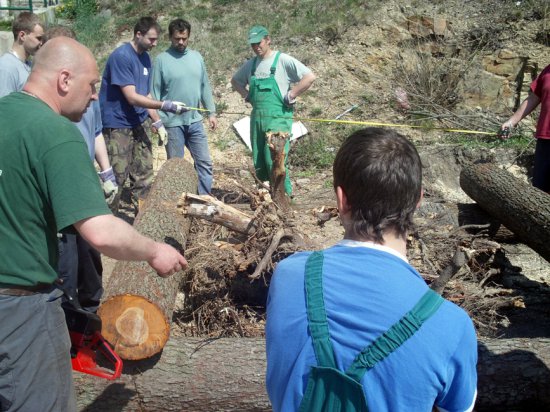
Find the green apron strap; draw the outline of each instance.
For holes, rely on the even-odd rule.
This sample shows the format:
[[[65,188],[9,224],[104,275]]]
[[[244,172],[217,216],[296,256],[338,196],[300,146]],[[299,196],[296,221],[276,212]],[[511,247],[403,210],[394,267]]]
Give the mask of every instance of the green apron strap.
[[[330,339],[326,314],[323,295],[323,285],[322,281],[323,261],[324,257],[322,251],[316,251],[311,254],[306,263],[305,270],[305,285],[307,308],[308,323],[314,349],[318,364],[318,366],[335,368],[336,367],[332,345]]]
[[[431,289],[428,290],[410,312],[409,312],[380,337],[362,351],[356,358],[346,373],[350,377],[358,382],[360,382],[364,374],[385,358],[400,346],[414,334],[422,325],[422,324],[436,312],[444,301],[442,297]]]
[[[279,50],[276,54],[275,58],[272,65],[270,69],[271,76],[274,76],[276,71],[276,67],[281,53]]]

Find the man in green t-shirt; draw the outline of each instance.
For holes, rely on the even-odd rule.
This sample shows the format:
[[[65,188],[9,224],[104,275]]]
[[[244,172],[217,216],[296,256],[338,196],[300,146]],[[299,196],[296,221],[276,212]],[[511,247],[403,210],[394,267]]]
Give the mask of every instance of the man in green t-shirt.
[[[171,246],[156,242],[141,235],[128,224],[112,215],[105,202],[100,184],[80,133],[73,123],[79,121],[92,100],[97,100],[96,84],[100,81],[97,65],[90,50],[72,39],[60,37],[50,41],[36,54],[31,74],[23,90],[0,99],[0,229],[0,360],[0,411],[30,410],[48,410],[71,411],[76,410],[70,355],[70,341],[59,299],[61,292],[55,289],[57,254],[57,233],[75,230],[100,252],[117,259],[146,261],[164,278],[186,267],[186,259]]]

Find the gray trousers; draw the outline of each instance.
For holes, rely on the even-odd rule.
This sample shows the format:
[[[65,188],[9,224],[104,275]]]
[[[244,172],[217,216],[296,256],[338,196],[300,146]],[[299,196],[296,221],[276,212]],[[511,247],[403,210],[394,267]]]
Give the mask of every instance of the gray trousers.
[[[63,311],[60,305],[60,290],[55,290],[50,293],[40,293],[29,296],[9,296],[0,294],[0,411],[40,412],[69,412],[76,411],[76,402],[70,355],[70,341]]]

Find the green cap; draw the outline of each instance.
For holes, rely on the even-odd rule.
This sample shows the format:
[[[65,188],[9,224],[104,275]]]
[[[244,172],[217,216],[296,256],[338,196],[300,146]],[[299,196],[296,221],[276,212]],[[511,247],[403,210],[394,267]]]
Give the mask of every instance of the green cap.
[[[269,34],[267,30],[264,26],[257,25],[252,27],[249,31],[248,38],[250,44],[256,43],[260,43],[263,38]]]

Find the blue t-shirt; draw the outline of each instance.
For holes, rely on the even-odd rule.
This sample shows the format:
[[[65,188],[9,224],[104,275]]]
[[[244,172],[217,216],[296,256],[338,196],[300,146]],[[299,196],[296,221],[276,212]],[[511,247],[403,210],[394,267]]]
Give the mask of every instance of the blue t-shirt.
[[[145,96],[149,94],[149,90],[151,66],[151,61],[147,51],[139,55],[129,42],[119,47],[109,56],[103,73],[99,97],[103,127],[108,128],[131,128],[142,124],[148,116],[148,112],[146,108],[130,105],[122,93],[121,87],[130,85],[134,85],[137,93]]]
[[[98,101],[92,101],[91,105],[90,105],[80,121],[76,125],[80,131],[87,145],[90,157],[93,161],[95,157],[95,138],[102,133],[102,125],[100,108]]]
[[[446,411],[470,411],[475,401],[477,381],[477,342],[473,324],[465,312],[446,300],[436,313],[424,323],[420,330],[395,351],[365,374],[362,381],[369,409],[375,411],[399,412],[430,411],[434,405]],[[412,308],[427,290],[427,285],[417,272],[402,258],[394,254],[388,249],[367,247],[365,243],[344,241],[324,251],[323,276],[323,290],[330,334],[338,369],[345,371],[358,353],[386,331]],[[267,309],[266,337],[267,367],[266,381],[267,389],[274,411],[297,411],[303,397],[311,367],[317,364],[308,328],[304,286],[305,264],[310,252],[294,254],[278,264],[270,285]]]

